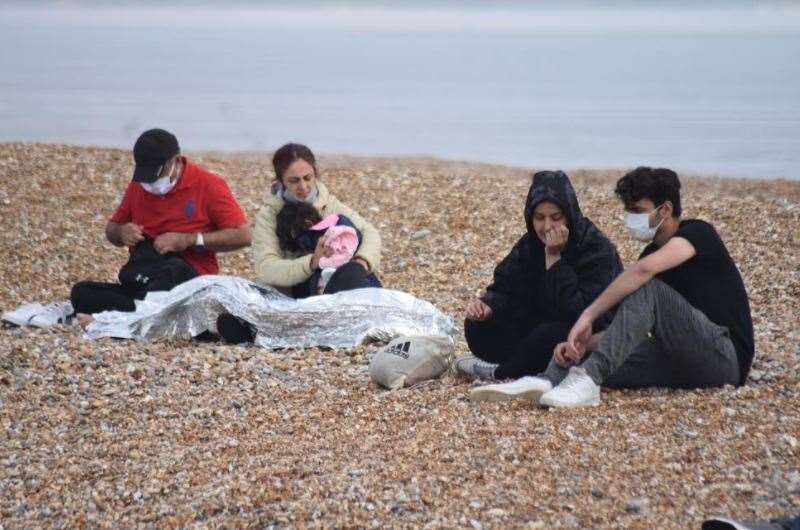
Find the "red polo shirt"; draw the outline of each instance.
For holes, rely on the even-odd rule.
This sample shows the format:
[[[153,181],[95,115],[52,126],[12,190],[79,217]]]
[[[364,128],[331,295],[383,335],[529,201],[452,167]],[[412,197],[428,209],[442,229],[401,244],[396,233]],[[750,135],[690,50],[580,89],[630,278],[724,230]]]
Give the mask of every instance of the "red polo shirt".
[[[184,167],[183,173],[173,189],[163,197],[149,193],[137,182],[130,181],[120,204],[110,221],[120,224],[132,222],[141,226],[146,237],[152,239],[165,232],[180,232],[184,233],[211,232],[221,229],[238,227],[247,223],[246,217],[224,180],[219,176],[189,162],[185,157],[181,157]],[[190,248],[180,254],[199,274],[216,274],[220,271],[216,254],[206,249],[200,250]]]

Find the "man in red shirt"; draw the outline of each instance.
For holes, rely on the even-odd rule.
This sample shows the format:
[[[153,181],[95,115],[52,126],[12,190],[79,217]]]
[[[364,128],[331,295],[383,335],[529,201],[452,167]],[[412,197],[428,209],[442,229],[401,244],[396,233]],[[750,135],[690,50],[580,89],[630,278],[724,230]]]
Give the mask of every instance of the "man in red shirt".
[[[142,299],[148,291],[169,289],[197,275],[219,273],[216,253],[236,250],[251,245],[252,235],[245,215],[222,178],[192,163],[180,154],[178,142],[174,135],[162,129],[144,131],[134,146],[135,171],[120,204],[106,226],[106,237],[115,246],[129,246],[130,259],[120,272],[120,283],[80,282],[72,287],[71,303],[79,317],[107,310],[135,311],[134,299]]]

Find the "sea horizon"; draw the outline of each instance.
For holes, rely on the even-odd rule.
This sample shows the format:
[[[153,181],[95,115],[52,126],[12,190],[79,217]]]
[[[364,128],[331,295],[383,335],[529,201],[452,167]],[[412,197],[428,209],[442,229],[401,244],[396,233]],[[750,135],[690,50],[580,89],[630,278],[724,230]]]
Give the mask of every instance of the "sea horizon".
[[[321,5],[310,1],[288,9],[276,3],[237,2],[231,7],[175,1],[162,4],[71,2],[9,3],[0,8],[0,46],[9,51],[0,57],[0,142],[27,141],[129,149],[141,130],[160,126],[174,131],[187,151],[270,152],[286,141],[303,141],[319,152],[360,156],[422,156],[523,167],[615,169],[641,165],[668,166],[685,173],[731,177],[800,179],[800,6],[785,2],[710,3],[699,9],[681,2],[619,3],[606,10],[585,2],[528,6],[510,1],[490,8],[470,2],[465,9],[452,2],[396,7],[351,2]]]

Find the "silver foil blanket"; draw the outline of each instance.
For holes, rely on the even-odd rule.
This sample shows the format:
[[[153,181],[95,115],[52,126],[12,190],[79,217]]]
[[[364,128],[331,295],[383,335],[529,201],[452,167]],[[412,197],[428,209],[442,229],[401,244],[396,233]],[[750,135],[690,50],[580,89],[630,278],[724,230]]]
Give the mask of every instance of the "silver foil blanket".
[[[240,278],[227,276],[201,276],[178,286],[170,291],[149,293],[144,301],[137,301],[137,309],[133,312],[110,311],[97,314],[85,332],[89,338],[112,337],[140,340],[196,336],[208,330],[216,332],[216,319],[221,312],[228,312],[255,325],[257,332],[255,343],[266,348],[351,347],[370,342],[387,342],[400,335],[430,335],[453,336],[455,331],[454,321],[430,303],[403,292],[388,289],[366,288],[297,300],[288,297],[271,287],[264,287]]]

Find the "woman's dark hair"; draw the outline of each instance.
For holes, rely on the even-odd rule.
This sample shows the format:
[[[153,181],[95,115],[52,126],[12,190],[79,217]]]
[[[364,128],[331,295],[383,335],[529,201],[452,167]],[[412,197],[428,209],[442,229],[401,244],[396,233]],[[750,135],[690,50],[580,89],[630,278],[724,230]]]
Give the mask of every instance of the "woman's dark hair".
[[[277,181],[282,181],[285,172],[292,163],[298,160],[303,160],[313,167],[315,176],[317,175],[316,159],[312,151],[306,145],[295,143],[288,143],[281,147],[274,153],[272,162]]]
[[[286,203],[278,213],[276,219],[276,233],[281,250],[288,252],[298,252],[303,250],[297,242],[297,237],[305,231],[322,220],[320,213],[311,205],[304,203]]]
[[[674,171],[664,168],[639,167],[624,175],[616,184],[615,193],[622,201],[626,210],[632,210],[637,202],[642,199],[650,199],[656,207],[667,201],[671,201],[673,208],[672,217],[679,217],[682,211],[680,195],[681,186],[677,175]]]

